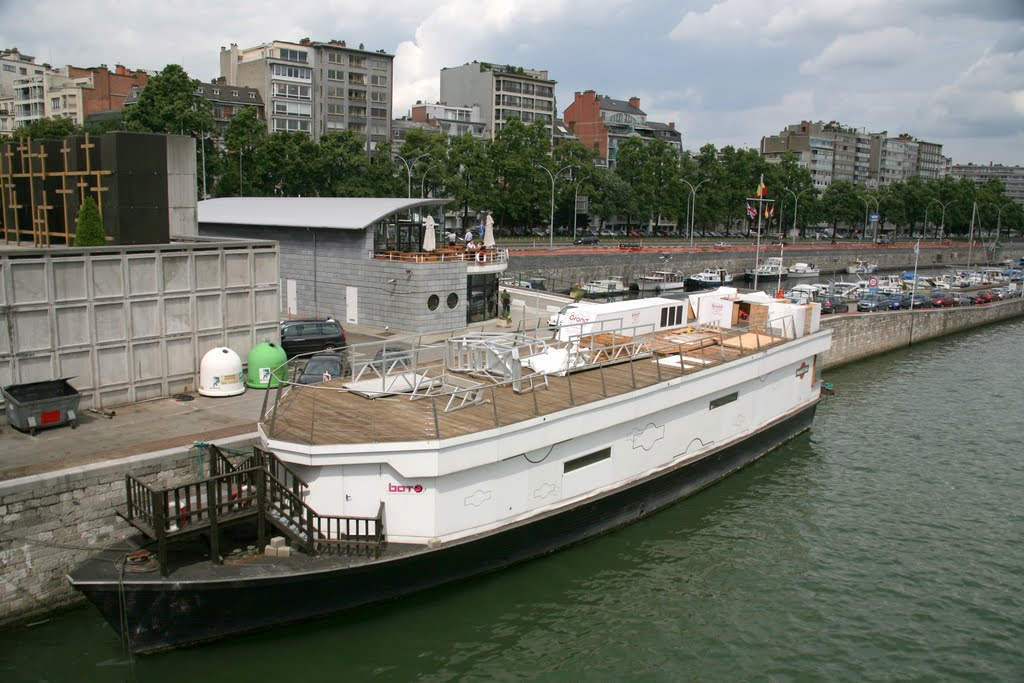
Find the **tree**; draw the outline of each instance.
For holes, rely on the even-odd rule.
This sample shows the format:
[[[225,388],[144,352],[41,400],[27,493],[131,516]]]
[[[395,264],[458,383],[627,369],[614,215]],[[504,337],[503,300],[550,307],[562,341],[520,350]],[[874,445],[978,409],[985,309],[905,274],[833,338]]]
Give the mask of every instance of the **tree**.
[[[197,136],[214,128],[210,102],[196,94],[200,81],[193,79],[178,65],[170,64],[150,79],[139,95],[137,103],[127,109],[124,118],[128,130],[147,132],[179,134]]]
[[[34,140],[47,139],[58,139],[82,133],[83,129],[70,118],[42,118],[23,124],[14,130],[13,135],[19,139],[30,138]]]
[[[841,180],[831,183],[824,193],[821,200],[823,217],[832,224],[833,234],[840,222],[851,224],[863,219],[861,211],[863,205],[860,200],[860,196],[856,187],[848,181]]]
[[[92,197],[86,197],[80,207],[76,223],[75,246],[85,247],[106,245],[106,237],[96,202]]]
[[[259,118],[256,109],[252,107],[245,107],[232,118],[224,132],[224,148],[218,158],[218,164],[222,172],[219,179],[217,194],[221,196],[260,196],[254,181],[262,174],[256,169],[257,151],[266,141],[268,136],[265,125]]]
[[[540,206],[547,206],[547,202],[540,201],[542,197],[550,197],[550,178],[538,168],[546,161],[551,165],[547,155],[550,148],[550,136],[543,124],[537,121],[527,126],[514,117],[504,125],[487,149],[493,176],[482,181],[496,184],[494,206],[499,224],[531,224],[541,215],[547,215],[547,211],[540,212]]]

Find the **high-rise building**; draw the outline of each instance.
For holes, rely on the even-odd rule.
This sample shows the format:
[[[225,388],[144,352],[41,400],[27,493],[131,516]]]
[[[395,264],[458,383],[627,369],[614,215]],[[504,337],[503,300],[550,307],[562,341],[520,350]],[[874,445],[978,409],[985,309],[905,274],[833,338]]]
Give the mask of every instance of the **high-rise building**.
[[[799,166],[807,169],[811,175],[813,186],[821,191],[827,188],[833,180],[834,155],[835,140],[824,132],[824,124],[820,122],[814,123],[806,121],[791,125],[777,135],[761,138],[761,154],[769,163],[779,163],[786,152],[794,153]]]
[[[648,120],[645,112],[641,110],[639,98],[632,97],[627,100],[619,100],[597,94],[594,90],[575,93],[574,100],[564,111],[563,118],[570,131],[585,145],[595,153],[595,164],[611,168],[615,167],[619,144],[633,136],[647,141],[662,140],[672,146],[677,152],[682,152],[681,132],[676,130],[674,122],[665,124]]]
[[[298,42],[276,41],[241,50],[235,43],[220,52],[221,74],[226,84],[253,87],[262,95],[269,131],[302,131],[318,141],[325,132],[348,129],[366,138],[368,149],[389,138],[392,115],[393,71],[393,55],[381,51],[367,51],[363,46],[349,47],[346,41],[319,42],[305,39]]]
[[[540,120],[548,130],[549,139],[553,138],[553,124],[557,109],[554,88],[556,81],[549,78],[547,70],[535,70],[509,65],[498,65],[476,61],[457,67],[444,67],[440,73],[440,100],[449,104],[467,107],[479,106],[487,137],[492,139],[508,120],[516,118],[527,124]]]
[[[1002,182],[1008,198],[1024,208],[1024,166],[1005,166],[1001,164],[990,164],[986,165],[964,164],[956,164],[951,166],[950,175],[959,179],[966,178],[971,180],[979,187],[984,185],[991,179],[996,179]]]

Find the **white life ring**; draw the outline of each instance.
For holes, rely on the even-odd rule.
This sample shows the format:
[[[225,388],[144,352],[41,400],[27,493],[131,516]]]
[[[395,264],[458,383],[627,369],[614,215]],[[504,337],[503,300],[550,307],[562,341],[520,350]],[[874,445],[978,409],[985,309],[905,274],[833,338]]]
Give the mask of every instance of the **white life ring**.
[[[485,261],[485,254],[482,252],[478,251],[475,256],[477,263],[484,263]]]

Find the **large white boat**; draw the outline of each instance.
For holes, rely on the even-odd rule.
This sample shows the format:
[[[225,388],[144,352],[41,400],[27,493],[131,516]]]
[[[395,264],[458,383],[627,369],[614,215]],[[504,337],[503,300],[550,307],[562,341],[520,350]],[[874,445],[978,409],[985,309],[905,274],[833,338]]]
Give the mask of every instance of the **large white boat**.
[[[606,278],[592,280],[582,285],[582,289],[587,296],[609,296],[619,294],[624,294],[628,292],[628,288],[625,284],[622,277],[618,276],[610,276]]]
[[[810,263],[797,262],[790,266],[787,270],[789,277],[797,278],[810,277],[820,277],[820,269],[816,264]]]
[[[694,274],[688,277],[685,285],[690,289],[699,289],[714,288],[722,286],[727,286],[733,284],[733,276],[729,273],[727,269],[719,267],[709,267],[702,271]]]
[[[588,320],[575,331],[563,324],[554,340],[519,334],[462,334],[420,347],[407,340],[347,348],[349,375],[311,386],[285,383],[268,392],[259,422],[260,446],[250,454],[231,455],[210,445],[203,480],[164,489],[152,478],[126,477],[126,505],[121,513],[143,536],[96,555],[69,573],[69,582],[95,604],[133,652],[149,652],[324,615],[405,595],[540,556],[630,522],[703,489],[810,427],[821,390],[822,355],[830,348],[831,331],[818,329],[820,309],[725,289],[692,294],[687,302],[667,301],[655,324],[632,325],[627,311],[613,320]],[[233,555],[218,544],[229,530],[249,539],[261,552]]]
[[[637,283],[639,291],[645,293],[649,292],[660,293],[666,291],[685,288],[686,284],[686,276],[682,273],[672,270],[661,270],[637,278]]]
[[[852,262],[847,266],[846,271],[849,274],[869,274],[878,272],[879,268],[878,264],[872,264],[865,260],[858,259]]]
[[[755,277],[761,280],[782,279],[786,279],[788,273],[782,264],[782,257],[768,257],[756,268],[747,269],[744,274],[748,280],[753,280]]]

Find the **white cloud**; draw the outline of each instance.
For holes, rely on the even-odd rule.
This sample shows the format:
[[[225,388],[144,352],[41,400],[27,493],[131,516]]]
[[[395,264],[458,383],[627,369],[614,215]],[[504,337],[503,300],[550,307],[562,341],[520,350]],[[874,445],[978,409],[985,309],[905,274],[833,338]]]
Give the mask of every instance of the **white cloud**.
[[[883,29],[838,37],[819,54],[801,63],[800,72],[805,74],[824,75],[842,75],[835,73],[854,68],[868,68],[875,69],[891,67],[903,64],[915,57],[922,51],[923,45],[918,36],[909,28],[899,27],[888,27]]]

